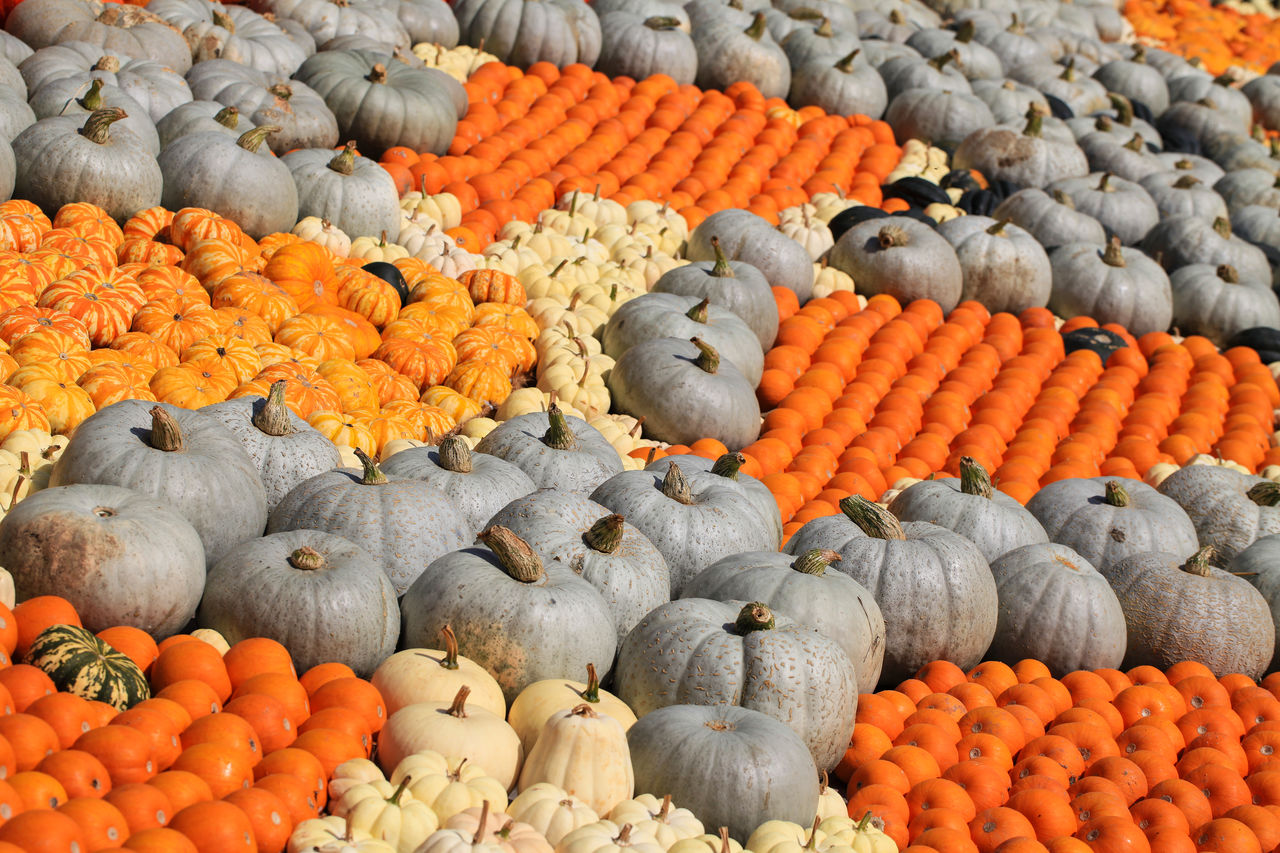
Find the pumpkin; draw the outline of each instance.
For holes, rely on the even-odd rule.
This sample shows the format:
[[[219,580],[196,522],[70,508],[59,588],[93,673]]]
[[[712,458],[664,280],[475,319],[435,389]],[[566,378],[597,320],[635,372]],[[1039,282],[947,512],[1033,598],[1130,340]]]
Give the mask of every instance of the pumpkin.
[[[810,822],[817,806],[818,782],[812,758],[802,739],[785,724],[759,711],[725,704],[719,705],[671,705],[646,715],[627,733],[637,791],[662,796],[669,794],[711,826],[726,826],[733,838],[743,842],[761,821],[775,819]]]
[[[1076,209],[1094,218],[1126,245],[1137,245],[1160,220],[1160,212],[1154,201],[1142,185],[1103,172],[1057,181],[1047,187],[1050,192],[1060,190],[1071,198]]]
[[[13,140],[12,155],[17,177],[12,191],[31,201],[52,215],[66,203],[81,201],[91,202],[106,210],[113,218],[122,222],[139,210],[159,204],[163,177],[153,155],[138,137],[121,128],[111,126],[127,116],[120,108],[106,108],[91,113],[82,119],[78,116],[58,116],[42,119],[24,130]],[[0,145],[0,174],[13,171],[7,162],[7,151]]]
[[[480,766],[465,759],[450,760],[434,750],[419,750],[403,758],[395,767],[390,776],[390,782],[394,787],[407,782],[406,794],[431,808],[442,824],[461,811],[490,802],[492,807],[502,810],[507,808],[507,790]]]
[[[999,615],[996,631],[986,657],[1012,664],[1029,656],[1041,661],[1058,677],[1073,670],[1119,667],[1125,656],[1126,634],[1124,613],[1106,578],[1072,549],[1060,544],[1030,544],[1010,551],[993,560],[991,566],[999,598]]]
[[[289,169],[298,192],[300,217],[315,216],[327,221],[348,234],[367,235],[398,230],[400,213],[397,194],[391,176],[373,160],[357,156],[354,142],[350,142],[336,157],[329,149],[306,149],[290,152],[281,161]]]
[[[395,649],[400,623],[393,585],[365,550],[337,536],[314,530],[296,530],[277,533],[245,543],[229,553],[210,570],[198,618],[200,625],[218,630],[232,644],[249,637],[270,637],[285,646],[300,672],[325,661],[340,661],[366,677]]]
[[[237,544],[260,535],[266,520],[265,492],[253,463],[241,446],[217,421],[198,412],[136,400],[125,400],[99,411],[79,426],[76,436],[58,460],[50,476],[50,486],[90,483],[122,486],[161,500],[186,517],[200,534],[207,566],[212,566]]]
[[[224,106],[214,101],[189,101],[174,109],[155,124],[161,149],[180,137],[194,133],[208,131],[219,132],[236,138],[251,126],[247,120],[242,120],[236,108]]]
[[[1158,491],[1178,503],[1194,523],[1200,546],[1212,545],[1218,558],[1228,562],[1258,538],[1280,532],[1280,491],[1272,481],[1215,465],[1190,465],[1180,469],[1162,482]]]
[[[720,245],[718,237],[712,236],[710,240],[715,262],[697,262],[677,267],[663,274],[653,286],[654,293],[668,293],[708,300],[710,304],[725,308],[739,317],[753,330],[763,350],[772,347],[778,329],[778,313],[768,282],[760,270],[745,262],[729,260]]]
[[[830,17],[824,16],[817,20],[816,26],[806,25],[797,26],[779,40],[780,45],[787,56],[793,70],[793,94],[796,72],[808,65],[823,65],[835,62],[859,49],[860,41],[856,32],[856,25],[851,27],[836,26]]]
[[[604,819],[575,830],[567,835],[557,847],[563,853],[663,853],[663,848],[654,836],[628,824],[620,825],[610,820]]]
[[[191,100],[190,92],[182,75],[160,63],[146,58],[132,59],[84,42],[72,41],[43,48],[23,63],[22,75],[30,90],[28,100],[37,118],[60,114],[62,107],[88,89],[82,105],[91,110],[103,106],[120,106],[127,110],[136,107],[136,118],[154,122],[178,106]],[[111,103],[98,105],[90,102],[102,96]],[[116,102],[119,95],[125,95],[129,100]]]
[[[1000,58],[989,48],[975,39],[977,26],[973,19],[966,19],[953,29],[927,28],[919,30],[906,40],[906,45],[915,49],[923,56],[936,57],[955,50],[955,66],[971,81],[1003,78],[1003,64]]]
[[[85,628],[77,625],[57,624],[45,628],[31,640],[23,662],[44,672],[59,691],[71,693],[87,700],[103,702],[121,711],[150,698],[150,687],[138,664],[125,654],[115,649]]]
[[[585,803],[556,786],[543,781],[521,789],[520,794],[508,805],[507,810],[512,819],[530,825],[553,845],[558,845],[565,836],[581,827],[599,820],[599,815]]]
[[[693,21],[693,41],[697,54],[697,72],[695,83],[702,88],[724,89],[739,80],[753,83],[765,97],[785,97],[790,89],[791,69],[786,55],[768,32],[766,16],[758,11],[744,30],[736,21],[717,20],[703,22]]]
[[[627,76],[639,80],[657,73],[665,73],[681,85],[691,85],[696,78],[698,59],[694,44],[678,18],[659,14],[648,17],[628,11],[619,10],[600,14],[602,45],[597,69],[610,77]]]
[[[496,716],[505,718],[507,709],[501,687],[485,669],[470,659],[459,654],[456,634],[448,624],[440,632],[443,639],[444,649],[407,648],[383,659],[370,679],[383,697],[389,715],[408,705],[421,702],[449,700],[462,685],[469,687],[472,706],[490,711]]]
[[[729,837],[727,827],[721,826],[718,834],[711,834],[707,833],[678,841],[668,849],[668,853],[741,853],[743,848],[739,842]]]
[[[813,282],[812,262],[803,246],[782,234],[761,217],[747,210],[729,208],[712,214],[700,223],[689,236],[684,256],[691,261],[718,261],[715,240],[726,259],[745,263],[756,269],[771,286],[785,287],[794,291],[801,305],[811,297]],[[714,303],[719,301],[713,292],[691,294],[688,290],[670,291],[710,297]],[[732,304],[728,306],[760,332],[752,318],[737,311]],[[743,276],[740,268],[731,266],[736,276]],[[741,285],[731,282],[722,282],[725,287]],[[768,343],[761,342],[765,349],[773,343],[771,338]]]
[[[917,88],[908,89],[893,97],[883,118],[893,129],[896,138],[917,138],[931,140],[932,144],[958,155],[961,144],[974,133],[994,125],[995,121],[990,109],[982,99],[970,93],[967,89],[962,91],[952,87],[943,89]]]
[[[976,80],[972,82],[973,93],[986,102],[998,124],[1016,125],[1023,121],[1029,110],[1035,109],[1044,115],[1050,112],[1048,104],[1043,94],[1033,87],[1009,78]]]
[[[1227,207],[1221,196],[1194,175],[1176,172],[1156,173],[1148,176],[1140,182],[1142,187],[1147,190],[1158,211],[1160,218],[1184,216],[1194,216],[1210,222],[1220,217],[1228,215]]]
[[[1108,172],[1134,182],[1139,182],[1150,175],[1164,170],[1163,164],[1147,146],[1147,142],[1140,133],[1135,133],[1126,140],[1122,134],[1095,130],[1079,138],[1077,142],[1086,155],[1091,170],[1095,172]]]
[[[205,407],[201,412],[221,422],[236,438],[254,463],[265,489],[268,512],[272,511],[293,487],[310,478],[340,466],[341,462],[336,446],[289,409],[284,402],[289,382],[282,379],[272,383],[267,397],[242,397]]]
[[[215,0],[156,0],[154,7],[149,5],[148,10],[158,15],[180,30],[192,47],[192,57],[195,62],[216,58],[229,59],[268,74],[291,75],[308,55],[306,49],[274,22],[243,6],[233,5],[225,6]]]
[[[1092,76],[1104,85],[1108,91],[1120,94],[1131,100],[1146,104],[1154,115],[1158,116],[1168,108],[1170,102],[1168,84],[1160,71],[1146,63],[1146,49],[1141,43],[1134,43],[1131,58],[1113,60],[1104,64]]]
[[[598,813],[605,813],[634,794],[634,782],[625,727],[611,716],[597,713],[590,703],[582,703],[570,709],[558,711],[547,720],[533,748],[527,755],[521,771],[519,786],[522,791],[539,783],[549,783],[580,799]]]
[[[1058,247],[1050,255],[1053,283],[1048,308],[1056,314],[1071,317],[1081,315],[1092,317],[1100,323],[1118,323],[1136,335],[1166,330],[1172,319],[1172,295],[1168,277],[1158,264],[1137,248],[1122,248],[1119,238],[1113,237],[1104,249],[1095,244],[1073,243]]]
[[[627,729],[637,721],[634,713],[620,698],[600,688],[595,665],[588,663],[586,683],[557,678],[535,682],[522,690],[511,705],[508,722],[518,733],[526,755],[533,749],[547,721],[557,712],[573,708],[585,702],[600,714],[610,716]]]
[[[1088,163],[1083,151],[1072,142],[1050,138],[1044,134],[1042,108],[1034,105],[1028,109],[1026,125],[1020,129],[1005,126],[981,127],[966,135],[954,152],[953,167],[960,169],[977,169],[990,180],[1008,180],[1021,186],[1044,187],[1054,182],[1083,175],[1088,172]]]
[[[1275,548],[1280,544],[1280,535],[1274,534],[1260,537],[1239,553],[1229,564],[1228,571],[1235,576],[1246,578],[1259,591],[1270,607],[1272,615],[1273,627],[1280,626],[1280,587],[1277,583],[1277,569],[1280,565]],[[1271,661],[1275,661],[1280,650],[1280,631],[1277,631],[1278,639]],[[1273,668],[1269,662],[1267,669]]]
[[[634,829],[653,835],[664,850],[669,850],[671,846],[682,840],[696,838],[704,834],[705,828],[701,821],[687,809],[674,806],[671,795],[667,795],[660,799],[651,794],[643,793],[619,803],[608,814],[608,819],[618,824],[631,824]]]
[[[280,154],[300,148],[332,148],[339,139],[337,120],[320,95],[300,81],[281,75],[270,75],[227,59],[210,59],[196,64],[187,75],[193,99],[215,101],[226,106],[235,106],[242,117],[255,126],[272,126],[280,128],[269,139],[268,144],[273,152]]]
[[[554,403],[545,413],[533,412],[508,419],[484,437],[475,448],[477,452],[495,456],[521,468],[539,488],[554,488],[586,494],[623,468],[618,453],[600,432],[580,418],[564,415]]]
[[[481,47],[505,63],[525,68],[541,60],[563,68],[576,62],[592,67],[599,57],[602,39],[599,21],[594,11],[573,0],[546,0],[535,5],[519,0],[461,0],[453,9],[459,28],[459,42]]]
[[[1276,185],[1280,182],[1275,175],[1275,162],[1269,159],[1265,165],[1230,170],[1213,184],[1213,188],[1223,199],[1229,209],[1233,211],[1247,205],[1260,204],[1275,207],[1280,204],[1280,188]]]
[[[663,556],[644,535],[621,516],[579,494],[548,488],[519,497],[506,504],[481,526],[499,525],[512,531],[523,540],[544,560],[565,564],[600,592],[615,623],[619,643],[644,615],[671,599],[669,570]]]
[[[38,491],[10,509],[0,525],[0,558],[12,575],[17,593],[24,599],[42,595],[58,595],[73,603],[84,625],[95,632],[117,625],[130,625],[161,639],[181,630],[193,616],[205,584],[205,557],[199,534],[189,521],[172,508],[129,489],[111,485],[75,485]]]
[[[325,816],[301,821],[290,836],[287,853],[397,853],[397,848],[385,841],[355,833],[344,817]]]
[[[394,785],[384,780],[356,785],[346,790],[336,802],[330,801],[327,807],[331,813],[345,819],[352,834],[365,835],[383,840],[395,847],[398,853],[413,853],[439,826],[438,818],[428,805],[406,794],[409,780],[405,779]]]
[[[1007,219],[1027,231],[1047,249],[1071,243],[1092,243],[1102,246],[1108,240],[1105,230],[1096,219],[1075,209],[1074,203],[1066,193],[1048,193],[1038,188],[1027,188],[1010,195],[997,206],[991,215],[997,219]]]
[[[868,588],[880,606],[886,625],[886,647],[881,682],[894,683],[910,676],[928,661],[946,659],[966,669],[978,662],[993,636],[997,619],[995,585],[987,563],[978,547],[957,533],[927,522],[900,523],[886,510],[856,495],[841,501],[842,515],[818,518],[802,526],[787,543],[787,552],[800,555],[816,548],[833,550],[842,557],[836,567]]]
[[[963,275],[962,299],[978,301],[990,311],[1005,311],[1016,314],[1030,307],[1043,307],[1048,301],[1052,286],[1052,276],[1048,255],[1035,237],[1007,220],[996,220],[989,217],[970,215],[956,218],[940,224],[937,230],[953,247]]]
[[[966,93],[971,92],[972,88],[967,79],[957,66],[959,52],[947,50],[934,55],[926,61],[918,54],[894,57],[880,62],[872,61],[885,83],[888,98],[891,102],[905,92],[919,88],[956,91]]]
[[[883,662],[885,641],[885,624],[878,605],[868,590],[848,575],[827,568],[841,559],[835,551],[813,549],[797,557],[772,551],[752,552],[731,555],[708,566],[691,579],[682,590],[682,597],[720,601],[758,601],[805,626],[815,628],[841,646],[852,663],[859,688],[868,691],[878,682]]]
[[[310,478],[292,488],[270,514],[268,533],[290,530],[322,530],[342,537],[363,548],[377,560],[400,596],[433,560],[469,543],[473,534],[449,499],[425,482],[401,477],[387,477],[365,453],[357,448],[356,454],[363,466],[363,472],[342,467]]]
[[[464,685],[451,701],[413,703],[390,715],[379,734],[377,759],[383,768],[394,768],[408,757],[420,752],[429,750],[466,760],[482,768],[507,791],[515,784],[523,758],[523,748],[514,731],[501,717],[479,707],[467,707],[466,700],[470,690]]]
[[[1205,546],[1186,559],[1166,551],[1137,553],[1103,570],[1119,600],[1127,623],[1128,645],[1123,664],[1126,668],[1144,665],[1167,667],[1184,660],[1199,660],[1217,677],[1236,672],[1255,679],[1265,671],[1274,649],[1275,631],[1270,609],[1264,596],[1247,581],[1211,564],[1213,546]]]
[[[470,548],[450,553],[432,563],[404,594],[401,604],[405,644],[421,646],[447,623],[458,633],[460,650],[495,677],[509,703],[528,685],[545,678],[565,677],[582,672],[587,663],[596,662],[606,671],[611,667],[616,646],[616,629],[606,604],[596,589],[569,568],[554,561],[544,561],[522,539],[499,525],[480,534],[487,548]]]
[[[1229,220],[1220,217],[1209,224],[1194,215],[1164,219],[1152,229],[1141,246],[1149,254],[1161,253],[1164,269],[1171,271],[1193,263],[1228,264],[1234,267],[1243,279],[1260,282],[1272,281],[1271,265],[1262,250],[1233,234]]]
[[[1228,265],[1189,264],[1174,271],[1170,278],[1173,301],[1173,325],[1183,333],[1201,335],[1224,348],[1236,333],[1258,325],[1280,328],[1280,303],[1267,282],[1241,282],[1235,268]]]
[[[182,75],[191,67],[190,49],[181,35],[157,16],[141,8],[125,9],[87,0],[40,0],[35,5],[8,17],[5,22],[7,31],[35,49],[66,41],[86,42],[100,47],[105,51],[146,59],[155,59]]]
[[[952,246],[931,228],[919,222],[903,217],[895,217],[891,221],[867,220],[849,229],[837,241],[829,256],[829,264],[851,275],[865,294],[889,294],[903,304],[922,298],[934,299],[946,314],[959,303],[964,287],[963,270]]]

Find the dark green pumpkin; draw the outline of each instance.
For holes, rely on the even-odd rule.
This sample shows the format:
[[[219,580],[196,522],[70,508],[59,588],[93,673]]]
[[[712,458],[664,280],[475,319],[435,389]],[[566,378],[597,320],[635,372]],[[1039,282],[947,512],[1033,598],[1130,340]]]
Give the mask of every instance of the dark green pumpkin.
[[[72,693],[88,700],[103,701],[121,711],[151,697],[150,689],[144,674],[134,661],[81,626],[62,624],[50,626],[39,633],[30,646],[25,662],[40,669],[50,677],[59,691]]]

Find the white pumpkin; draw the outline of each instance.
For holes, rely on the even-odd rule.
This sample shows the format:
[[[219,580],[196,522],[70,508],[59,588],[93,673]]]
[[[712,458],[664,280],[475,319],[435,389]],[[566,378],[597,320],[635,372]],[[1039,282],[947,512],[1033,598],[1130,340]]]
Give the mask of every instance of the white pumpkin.
[[[812,844],[815,848],[826,836],[820,832],[816,819],[813,827],[805,828],[794,822],[782,820],[769,820],[758,826],[748,839],[746,848],[754,853],[800,853]]]
[[[314,216],[308,216],[299,221],[292,229],[292,233],[306,241],[313,242],[326,248],[340,257],[346,257],[351,249],[351,238],[343,231],[327,220]]]
[[[828,785],[828,778],[825,770],[822,775],[822,780],[819,791],[819,798],[817,812],[817,818],[824,821],[829,818],[848,818],[847,803],[837,790]]]
[[[506,789],[510,789],[518,777],[523,758],[523,750],[519,737],[503,718],[484,708],[466,706],[470,688],[464,685],[451,702],[423,702],[407,705],[389,717],[378,738],[378,760],[384,768],[397,766],[404,758],[414,753],[429,750],[467,759],[483,768]]]
[[[363,758],[349,760],[337,766],[329,782],[327,788],[329,802],[337,804],[348,790],[358,785],[374,783],[380,781],[386,781],[383,772],[373,761]],[[335,813],[331,808],[330,813]]]
[[[886,853],[898,853],[898,848],[894,841],[877,825],[877,819],[869,812],[856,822],[846,814],[836,815],[822,820],[816,830],[821,840],[816,848],[823,853]]]
[[[290,836],[286,849],[287,853],[396,853],[396,848],[387,842],[354,832],[344,818],[332,816],[301,821],[294,829]]]
[[[527,758],[520,776],[520,788],[527,788],[539,782],[550,782],[582,800],[599,813],[606,813],[619,803],[630,798],[634,792],[634,778],[625,729],[617,720],[595,711],[590,703],[584,702],[571,709],[555,712],[547,722]]]
[[[452,817],[443,830],[457,834],[453,839],[442,839],[443,843],[433,843],[431,838],[419,853],[470,853],[478,848],[485,853],[552,853],[553,847],[533,827],[515,820],[503,812],[494,811],[487,802],[480,807],[468,809]],[[459,847],[458,838],[466,839],[467,847]]]
[[[464,759],[449,759],[435,750],[425,750],[411,754],[398,763],[391,775],[390,783],[396,786],[408,778],[409,782],[408,793],[417,800],[426,804],[434,811],[441,824],[458,813],[489,801],[495,810],[501,811],[507,808],[507,789],[479,765]]]
[[[668,853],[742,853],[743,849],[740,843],[730,838],[727,827],[721,827],[718,834],[705,834],[677,841],[668,851]]]
[[[388,717],[407,705],[422,702],[449,702],[464,685],[470,688],[467,703],[472,708],[482,708],[504,718],[507,710],[502,690],[492,675],[473,661],[458,654],[457,637],[448,625],[442,632],[444,650],[415,648],[395,653],[380,664],[370,680],[379,691],[385,703]]]
[[[218,650],[219,654],[225,655],[230,648],[230,644],[224,636],[216,630],[207,628],[199,628],[191,631],[191,636],[204,642],[212,646]]]
[[[568,834],[582,826],[596,822],[601,818],[590,806],[551,783],[536,783],[523,791],[511,802],[507,809],[508,814],[514,819],[531,826],[545,837],[550,844],[555,845]]]
[[[0,603],[12,610],[16,605],[16,594],[14,580],[10,572],[6,569],[0,567]]]
[[[588,682],[583,683],[562,679],[546,679],[535,682],[524,689],[512,703],[508,720],[519,736],[527,754],[532,751],[547,721],[556,713],[586,702],[598,713],[615,718],[627,731],[636,721],[636,715],[620,698],[600,688],[594,664],[589,664],[587,668]]]
[[[620,803],[608,814],[609,819],[619,824],[629,823],[639,830],[652,834],[666,850],[680,841],[705,835],[705,828],[702,822],[689,810],[673,806],[670,794],[660,800],[652,794],[645,793]]]
[[[396,786],[381,780],[354,786],[345,791],[338,803],[328,806],[334,814],[346,818],[350,830],[356,834],[365,834],[391,844],[399,853],[413,853],[439,826],[438,818],[428,805],[407,794],[408,780],[403,780]]]
[[[665,853],[664,849],[652,835],[636,829],[629,824],[619,825],[609,820],[602,820],[579,828],[562,839],[555,849],[556,853]]]

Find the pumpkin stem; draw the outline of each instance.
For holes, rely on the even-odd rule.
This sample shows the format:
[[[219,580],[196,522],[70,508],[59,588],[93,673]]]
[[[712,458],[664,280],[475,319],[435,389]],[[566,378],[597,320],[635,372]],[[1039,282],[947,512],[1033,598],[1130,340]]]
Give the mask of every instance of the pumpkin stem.
[[[387,79],[387,67],[382,63],[375,63],[366,78],[369,81],[375,84],[385,84]]]
[[[1140,133],[1135,133],[1132,138],[1121,147],[1123,147],[1131,151],[1140,152],[1144,150],[1145,143]]]
[[[737,480],[740,469],[747,459],[741,452],[732,452],[721,455],[713,464],[710,473],[732,480]]]
[[[1055,189],[1052,194],[1052,196],[1056,202],[1072,210],[1076,209],[1074,201],[1072,198],[1060,189]]]
[[[238,125],[238,109],[233,106],[227,106],[218,111],[213,118],[218,123],[230,129],[236,129]]]
[[[237,140],[237,145],[242,148],[251,152],[257,152],[268,136],[281,130],[281,127],[268,125],[251,129],[240,136]]]
[[[869,809],[859,821],[855,829],[859,832],[864,831],[870,825],[872,818],[872,813]]]
[[[294,430],[286,403],[287,380],[282,379],[273,382],[263,405],[252,417],[252,424],[263,433],[276,437],[291,434]]]
[[[486,833],[488,820],[490,809],[490,801],[486,798],[483,802],[481,811],[478,822],[477,829],[473,837],[472,843],[472,847],[480,845],[483,840]],[[469,688],[463,687],[462,690],[469,690]]]
[[[833,36],[833,32],[829,18],[824,16],[818,26],[814,31],[817,36],[824,38],[829,38]]]
[[[1266,481],[1255,485],[1248,490],[1247,497],[1258,506],[1273,507],[1280,505],[1280,484],[1270,481]]]
[[[1102,257],[1103,262],[1110,266],[1122,268],[1128,265],[1124,258],[1121,245],[1119,238],[1113,236],[1104,250]]]
[[[743,33],[755,41],[760,41],[767,29],[767,20],[763,12],[757,12],[754,17],[752,23]]]
[[[400,799],[412,780],[411,776],[406,775],[402,780],[400,784],[390,796],[386,798],[386,802],[391,805],[396,806],[400,805]]]
[[[1120,508],[1131,506],[1131,499],[1127,491],[1117,480],[1110,480],[1105,485],[1105,503],[1110,506]]]
[[[1114,123],[1110,117],[1106,115],[1101,115],[1094,121],[1094,129],[1098,131],[1107,132],[1111,131],[1114,126]]]
[[[1211,545],[1206,545],[1195,552],[1180,568],[1185,572],[1202,577],[1210,577],[1210,561],[1215,554],[1216,549]]]
[[[1216,217],[1213,223],[1213,229],[1218,235],[1224,239],[1229,239],[1232,235],[1232,230],[1230,221],[1225,217]]]
[[[304,546],[293,551],[287,559],[289,563],[293,568],[303,571],[313,571],[324,567],[325,561],[324,556],[310,546]]]
[[[1219,278],[1225,282],[1232,284],[1239,284],[1239,276],[1235,267],[1229,264],[1222,264],[1217,267],[1216,273]]]
[[[354,171],[354,165],[356,154],[356,144],[355,140],[349,140],[341,151],[327,163],[327,167],[330,169],[343,175],[351,175]]]
[[[878,244],[883,249],[887,249],[895,247],[900,247],[908,245],[909,239],[907,232],[899,226],[895,225],[886,225],[879,230],[877,237]]]
[[[844,73],[851,73],[854,69],[854,62],[856,58],[861,52],[861,48],[854,50],[836,63],[835,68]]]
[[[583,535],[583,542],[593,550],[601,553],[612,554],[620,547],[623,535],[624,517],[616,513],[604,517],[596,521]]]
[[[440,467],[448,471],[461,474],[471,473],[473,469],[473,461],[470,448],[466,441],[457,435],[444,438],[439,445],[438,455]]]
[[[441,630],[441,634],[444,640],[445,650],[444,660],[440,663],[442,667],[449,670],[456,670],[460,668],[458,662],[459,652],[456,634],[447,622]]]
[[[673,462],[669,466],[661,484],[661,490],[665,496],[685,505],[691,505],[693,501],[691,487],[679,466]]]
[[[819,576],[824,575],[826,568],[832,564],[843,560],[837,551],[829,549],[815,549],[809,550],[792,562],[791,569],[804,574]]]
[[[1191,161],[1185,158],[1178,161],[1174,164],[1174,169],[1181,171],[1194,170],[1195,164]]]
[[[957,50],[953,49],[940,54],[930,59],[929,63],[935,70],[940,71],[948,64],[954,62],[958,64],[959,58],[959,54]]]
[[[1011,220],[1007,218],[1002,218],[986,229],[986,233],[993,235],[1002,235],[1007,225],[1010,224]]]
[[[709,298],[704,298],[701,302],[690,308],[686,315],[690,319],[697,323],[706,324],[708,320]]]
[[[293,95],[291,87],[284,83],[279,83],[268,88],[268,92],[278,99],[288,101]]]
[[[821,816],[815,816],[809,839],[805,846],[804,850],[816,850],[816,837],[821,821]]]
[[[594,663],[587,663],[587,670],[588,677],[586,687],[582,694],[584,701],[591,703],[600,703],[599,692],[600,688],[598,675],[595,668]]]
[[[101,95],[101,89],[103,85],[103,81],[98,78],[93,78],[89,87],[84,96],[77,101],[80,106],[87,110],[94,111],[100,109],[104,106]]]
[[[587,704],[583,703],[575,706],[570,710],[570,714],[574,716],[590,718],[594,718],[600,716]]]
[[[826,792],[829,786],[829,775],[826,770],[822,770],[820,774],[820,795]]]
[[[905,16],[899,8],[894,8],[889,14],[888,16],[890,23],[896,26],[906,25],[907,21]]]
[[[88,117],[79,132],[82,136],[99,145],[105,144],[110,140],[109,128],[112,123],[127,117],[127,113],[122,108],[114,107],[110,108],[95,109]]]
[[[385,485],[388,481],[387,477],[379,468],[374,460],[362,449],[358,447],[354,449],[354,453],[363,466],[363,473],[360,481],[361,485]]]
[[[1201,183],[1200,179],[1193,175],[1189,174],[1180,177],[1173,185],[1174,188],[1181,189],[1186,189],[1194,187]]]
[[[966,44],[972,41],[976,34],[976,24],[972,18],[966,20],[959,26],[955,32],[954,40],[959,43]]]
[[[1132,54],[1130,61],[1141,64],[1145,64],[1147,60],[1146,55],[1146,48],[1141,42],[1135,42],[1133,47]]]
[[[620,828],[618,836],[612,840],[614,845],[620,847],[629,845],[630,841],[630,836],[632,829],[632,824],[626,823]]]
[[[721,843],[721,845],[719,853],[730,853],[729,836],[728,826],[720,826],[718,832]]]
[[[548,421],[548,427],[541,440],[544,445],[556,450],[574,450],[577,446],[578,442],[568,423],[566,417],[553,400],[547,411]]]
[[[722,250],[717,236],[713,236],[710,241],[714,252],[715,263],[709,274],[714,277],[735,277],[735,274],[730,264],[728,259]]]
[[[1111,92],[1107,94],[1111,103],[1116,112],[1116,122],[1127,127],[1132,126],[1134,115],[1132,103],[1129,98],[1119,93]]]
[[[739,634],[744,635],[755,631],[775,629],[775,619],[773,613],[765,603],[756,601],[743,606],[735,620],[735,627]]]
[[[149,412],[152,418],[152,426],[149,438],[149,444],[152,448],[166,452],[180,452],[184,450],[184,438],[180,427],[174,416],[161,406],[157,405],[151,408]]]
[[[1043,136],[1043,114],[1038,110],[1033,107],[1026,113],[1027,122],[1022,132],[1024,136],[1039,138]]]
[[[644,24],[647,28],[655,30],[668,30],[678,28],[680,24],[679,20],[673,17],[665,16],[653,16],[645,19]]]
[[[1101,177],[1095,190],[1102,192],[1115,192],[1115,189],[1110,185],[1110,181],[1113,176],[1112,172],[1104,172]]]
[[[718,352],[709,344],[696,336],[689,340],[698,348],[699,354],[694,362],[697,367],[708,374],[716,374],[719,368],[720,360]]]
[[[899,520],[884,508],[860,495],[852,495],[841,500],[838,508],[868,537],[886,540],[905,540],[906,536]]]
[[[1059,75],[1059,79],[1069,82],[1074,82],[1076,78],[1074,58],[1070,58],[1065,65],[1063,72]]]
[[[959,465],[961,488],[962,493],[992,499],[994,491],[993,485],[989,475],[985,468],[972,457],[965,456],[961,458]]]
[[[509,529],[495,524],[479,534],[479,538],[494,552],[503,568],[511,578],[522,583],[534,583],[544,578],[544,569],[541,559],[526,542]]]
[[[229,15],[215,9],[211,15],[212,20],[214,24],[228,31],[228,33],[234,34],[236,29],[234,22]]]

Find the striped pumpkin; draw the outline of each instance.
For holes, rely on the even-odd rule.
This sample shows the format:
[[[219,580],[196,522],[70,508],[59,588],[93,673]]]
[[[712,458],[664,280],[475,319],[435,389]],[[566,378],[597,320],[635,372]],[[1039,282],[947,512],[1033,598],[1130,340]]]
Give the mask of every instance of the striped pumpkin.
[[[50,677],[59,691],[72,693],[88,700],[100,700],[122,711],[150,697],[150,689],[144,674],[134,661],[84,628],[61,623],[42,630],[30,646],[25,662],[42,670]]]

